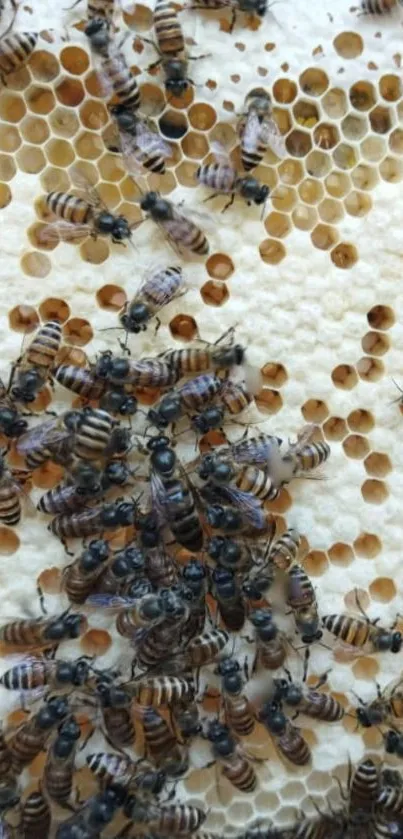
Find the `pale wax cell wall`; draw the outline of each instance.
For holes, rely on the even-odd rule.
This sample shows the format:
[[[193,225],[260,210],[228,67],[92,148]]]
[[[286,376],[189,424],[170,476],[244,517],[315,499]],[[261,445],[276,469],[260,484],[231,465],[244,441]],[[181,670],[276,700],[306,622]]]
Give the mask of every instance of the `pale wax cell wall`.
[[[214,339],[235,323],[239,341],[249,346],[249,360],[262,369],[264,387],[256,400],[265,430],[290,438],[306,423],[317,423],[333,451],[322,481],[296,481],[270,506],[277,515],[304,535],[303,565],[314,580],[321,613],[354,609],[354,588],[370,614],[389,626],[403,609],[402,520],[403,479],[402,418],[392,377],[403,386],[402,270],[403,88],[401,65],[403,9],[384,19],[358,16],[348,1],[312,3],[292,0],[274,5],[258,29],[241,17],[230,35],[227,14],[184,11],[181,16],[192,54],[211,53],[191,66],[195,84],[186,100],[166,103],[158,71],[150,75],[145,69],[155,58],[152,47],[135,40],[135,34],[152,37],[152,9],[142,4],[126,11],[116,36],[126,33],[124,52],[138,76],[145,106],[169,141],[174,127],[173,154],[164,177],[149,176],[148,183],[170,197],[210,215],[204,224],[212,248],[206,262],[190,260],[184,265],[190,290],[163,313],[163,325],[156,336],[151,329],[135,343],[142,354],[157,353],[184,338]],[[104,148],[111,126],[80,23],[85,20],[85,2],[66,12],[60,3],[37,1],[19,8],[16,29],[42,32],[34,56],[0,91],[0,178],[2,350],[2,378],[20,352],[23,333],[52,316],[61,317],[73,361],[116,346],[116,333],[100,331],[117,324],[116,312],[135,291],[143,273],[150,265],[172,263],[172,251],[149,221],[134,233],[135,249],[115,246],[102,239],[44,247],[36,235],[46,215],[42,196],[49,190],[70,188],[69,170],[77,163],[96,185],[109,208],[140,220],[137,189],[125,173],[121,159]],[[234,829],[269,813],[276,823],[287,824],[301,806],[312,813],[311,795],[322,803],[331,789],[335,801],[339,793],[332,776],[369,751],[383,752],[380,732],[360,732],[349,717],[337,725],[299,721],[313,749],[313,766],[300,770],[284,766],[268,744],[269,761],[257,765],[260,785],[256,796],[237,796],[212,769],[195,771],[177,789],[187,800],[211,807],[206,829]],[[194,174],[215,139],[226,144],[238,162],[236,124],[246,93],[254,86],[266,86],[272,94],[275,115],[289,154],[282,161],[269,152],[254,174],[272,188],[264,218],[238,200],[221,216],[222,198],[202,206],[208,191],[195,185]],[[28,507],[20,525],[12,531],[0,527],[0,618],[38,612],[36,580],[46,569],[65,566],[64,548],[47,532],[45,518]],[[313,646],[310,672],[319,675],[329,669],[328,686],[346,704],[355,703],[353,691],[365,701],[402,672],[403,654],[351,659],[334,655],[327,647]],[[80,645],[64,644],[63,655],[98,651],[100,667],[118,661],[121,642],[107,616],[94,612],[90,617],[90,633]],[[33,475],[32,501],[57,478],[56,471],[44,469]],[[57,386],[52,400],[58,409],[70,403],[68,393]],[[48,608],[56,613],[67,604],[62,596],[47,594]],[[0,716],[12,711],[15,702],[1,690]],[[302,666],[297,654],[289,661],[294,676],[301,678]],[[36,761],[32,771],[39,776],[44,761]]]

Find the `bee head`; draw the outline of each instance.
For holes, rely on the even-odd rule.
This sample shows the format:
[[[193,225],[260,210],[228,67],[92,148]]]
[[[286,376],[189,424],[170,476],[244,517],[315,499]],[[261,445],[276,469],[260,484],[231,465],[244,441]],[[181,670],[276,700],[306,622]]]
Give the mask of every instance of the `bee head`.
[[[130,305],[127,311],[120,317],[120,321],[123,327],[129,332],[136,334],[145,329],[147,321],[150,319],[150,310],[146,303],[137,302]]]

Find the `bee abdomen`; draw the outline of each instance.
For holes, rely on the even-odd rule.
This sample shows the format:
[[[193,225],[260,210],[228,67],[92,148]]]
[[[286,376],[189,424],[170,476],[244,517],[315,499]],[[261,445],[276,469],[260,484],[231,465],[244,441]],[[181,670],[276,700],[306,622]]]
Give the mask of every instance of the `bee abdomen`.
[[[159,47],[163,55],[176,56],[185,49],[185,45],[182,30],[178,20],[177,14],[170,0],[157,0],[154,12],[154,26]]]
[[[253,731],[255,727],[255,721],[253,711],[251,706],[247,699],[243,696],[235,697],[226,695],[224,701],[225,705],[226,717],[229,727],[233,729],[239,736],[249,736]]]
[[[211,164],[203,164],[197,171],[196,176],[198,181],[205,186],[220,192],[228,193],[233,191],[235,187],[236,175],[235,171],[229,166],[216,163]]]
[[[247,759],[240,756],[238,756],[227,762],[223,760],[223,773],[228,780],[238,789],[242,792],[247,793],[251,793],[256,789],[257,783],[257,777],[253,767]]]
[[[30,32],[12,34],[1,39],[0,48],[0,74],[7,75],[19,69],[29,58],[35,48],[39,37],[37,33]]]
[[[0,485],[0,521],[9,526],[15,526],[20,521],[21,513],[21,508],[20,501],[17,490],[12,486],[7,486],[1,487]]]
[[[93,217],[93,210],[90,204],[78,197],[68,193],[60,192],[51,192],[46,197],[46,203],[50,210],[57,216],[74,224],[89,224]]]
[[[250,492],[257,497],[263,500],[272,500],[278,496],[279,490],[273,484],[270,478],[261,470],[257,467],[253,466],[247,466],[241,470],[235,478],[236,485],[241,491]]]
[[[247,408],[253,401],[253,397],[242,383],[238,383],[227,381],[223,389],[221,396],[222,401],[227,411],[232,415],[237,415]]]
[[[368,639],[370,634],[370,624],[355,618],[343,615],[327,615],[322,617],[323,626],[330,632],[347,644],[353,646],[359,647],[364,646]]]
[[[49,834],[52,817],[50,806],[41,792],[32,792],[26,799],[22,807],[21,816],[21,828],[24,839],[38,839],[38,837],[47,837]]]
[[[378,14],[380,15],[391,12],[397,5],[397,0],[362,0],[361,5],[361,9],[362,13],[367,14]]]
[[[62,329],[61,324],[57,321],[49,321],[40,328],[29,347],[27,351],[27,361],[34,366],[48,368],[52,366],[55,358],[60,346],[62,334]]]
[[[109,58],[104,58],[102,62],[102,67],[105,73],[108,77],[113,88],[114,93],[120,105],[124,105],[126,109],[137,110],[140,106],[140,91],[135,77],[132,73],[129,67],[126,66],[121,59]]]
[[[73,365],[60,365],[53,373],[54,378],[63,386],[84,398],[95,400],[99,399],[105,392],[107,385],[105,381],[101,379],[95,379],[89,371],[83,368]]]
[[[102,708],[103,718],[106,730],[111,740],[115,746],[122,747],[128,747],[133,745],[135,741],[135,731],[129,708]]]
[[[44,493],[37,504],[37,509],[44,513],[55,515],[76,510],[82,503],[82,499],[77,493],[76,488],[72,485],[68,485],[60,484]]]
[[[23,663],[12,668],[4,673],[0,680],[3,687],[9,690],[21,690],[19,691],[31,690],[39,686],[47,684],[49,664],[39,659],[27,665]]]
[[[194,379],[186,383],[180,389],[180,393],[181,401],[186,408],[194,410],[201,409],[217,395],[222,388],[222,380],[214,374],[199,375]]]
[[[344,708],[333,697],[316,691],[309,691],[306,698],[301,706],[300,711],[310,717],[330,722],[334,722],[340,720],[344,715]]]
[[[95,409],[86,416],[78,431],[75,436],[74,446],[73,451],[76,456],[85,460],[96,460],[102,455],[109,442],[110,435],[113,425],[113,421],[108,413],[99,409]]]

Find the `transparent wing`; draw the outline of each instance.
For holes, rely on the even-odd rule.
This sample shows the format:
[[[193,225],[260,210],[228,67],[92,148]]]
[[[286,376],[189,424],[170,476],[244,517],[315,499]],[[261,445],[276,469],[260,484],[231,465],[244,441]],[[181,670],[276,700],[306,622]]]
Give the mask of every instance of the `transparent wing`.
[[[153,512],[156,517],[159,526],[164,527],[167,523],[165,506],[166,494],[164,485],[159,475],[152,469],[150,476],[150,486],[153,505]]]
[[[211,149],[218,163],[234,168],[227,149],[218,141],[212,141],[210,145],[211,145]]]
[[[92,227],[89,225],[73,224],[66,221],[56,221],[47,225],[38,231],[37,236],[39,243],[45,244],[49,243],[49,244],[62,241],[69,242],[77,241],[86,237],[90,234]]]
[[[286,157],[288,153],[285,140],[278,127],[274,119],[268,118],[264,124],[266,126],[267,134],[267,143],[271,149],[278,157],[282,158]]]
[[[281,439],[273,436],[265,435],[260,438],[251,438],[248,440],[242,440],[238,443],[232,444],[231,449],[232,455],[237,462],[259,465],[266,465],[274,452],[278,453]]]
[[[242,138],[242,147],[248,152],[252,153],[256,151],[260,136],[261,124],[257,113],[253,108],[247,117]]]
[[[261,505],[261,501],[249,493],[241,491],[234,487],[230,486],[220,487],[220,492],[229,500],[236,505],[244,517],[255,529],[264,529],[266,525],[265,515]]]
[[[130,608],[136,605],[137,601],[131,597],[105,594],[92,594],[86,600],[86,605],[93,606],[98,606],[102,608],[113,609],[119,609]]]
[[[171,156],[172,150],[170,146],[158,133],[154,131],[143,121],[139,120],[136,125],[136,136],[137,144],[140,150],[147,154],[159,154],[162,156],[167,158]]]
[[[108,209],[102,200],[97,190],[85,174],[77,166],[73,166],[70,172],[72,183],[75,186],[83,192],[85,200],[93,207],[97,209],[101,208],[108,211]]]
[[[58,427],[59,417],[39,424],[26,432],[17,440],[16,447],[19,454],[25,455],[35,449],[41,448],[45,446],[48,447],[62,443],[68,438],[71,433],[68,429]]]

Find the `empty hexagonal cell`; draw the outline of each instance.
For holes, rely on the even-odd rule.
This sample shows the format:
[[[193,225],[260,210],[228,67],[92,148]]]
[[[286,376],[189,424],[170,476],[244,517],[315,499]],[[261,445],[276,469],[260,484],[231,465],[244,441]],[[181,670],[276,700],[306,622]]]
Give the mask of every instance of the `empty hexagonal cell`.
[[[332,262],[340,269],[347,270],[353,267],[358,260],[358,252],[354,245],[342,242],[333,249],[330,254]]]
[[[389,146],[390,150],[396,154],[403,154],[403,130],[399,129],[395,129],[391,134],[388,141]]]
[[[323,424],[323,431],[326,438],[331,441],[337,442],[341,440],[346,436],[347,432],[347,427],[345,422],[343,418],[337,417],[331,417]]]
[[[16,173],[16,168],[13,157],[8,155],[0,154],[0,179],[4,181],[8,181],[12,180]]]
[[[66,322],[63,327],[63,337],[66,342],[75,346],[84,346],[93,338],[93,331],[91,325],[87,320],[80,318],[72,318]]]
[[[96,240],[89,238],[80,246],[80,254],[82,259],[86,262],[97,265],[102,264],[109,256],[110,252],[108,242],[100,238]]]
[[[8,314],[9,325],[11,329],[17,332],[27,334],[35,330],[39,324],[39,318],[35,308],[27,305],[18,305],[10,310]]]
[[[62,167],[67,167],[72,164],[75,159],[75,155],[73,147],[67,140],[61,139],[52,139],[46,144],[45,149],[49,162],[55,166]]]
[[[355,553],[359,556],[365,558],[374,558],[382,551],[382,543],[378,536],[374,534],[364,532],[354,541],[353,545]]]
[[[177,140],[182,138],[188,130],[188,124],[185,116],[181,113],[171,110],[169,110],[164,112],[163,116],[159,120],[159,127],[162,134],[169,139]]]
[[[201,287],[200,293],[204,303],[211,306],[220,306],[226,303],[229,298],[229,290],[225,283],[218,282],[213,280],[209,280]]]
[[[302,405],[301,410],[303,416],[307,423],[322,423],[329,416],[329,411],[326,403],[321,400],[315,399],[310,399]]]
[[[291,225],[288,216],[277,212],[272,212],[265,218],[265,227],[267,231],[272,237],[283,238],[289,234],[291,230]]]
[[[342,198],[351,190],[351,181],[349,176],[344,174],[333,171],[328,176],[325,181],[325,186],[328,193],[335,198]]]
[[[261,374],[266,384],[275,388],[279,388],[285,384],[288,378],[287,372],[282,364],[275,362],[267,362],[261,369]]]
[[[312,102],[304,100],[298,100],[293,108],[294,121],[307,128],[313,128],[319,120],[319,112],[317,106]]]
[[[335,245],[339,238],[338,230],[328,225],[322,224],[318,224],[311,233],[311,240],[314,247],[323,250],[328,250]]]
[[[205,157],[209,150],[207,140],[203,134],[190,131],[182,141],[181,145],[184,153],[189,157],[199,159]]]
[[[20,134],[18,129],[9,124],[0,125],[0,151],[11,153],[15,152],[20,147],[22,140],[21,142]]]
[[[339,364],[332,372],[331,377],[334,385],[338,388],[346,390],[350,390],[356,386],[358,382],[358,377],[355,368],[350,365],[344,364]]]
[[[36,174],[42,171],[46,165],[46,159],[41,149],[34,146],[23,145],[19,151],[18,151],[16,156],[19,168],[23,171],[29,174]]]
[[[44,192],[59,191],[69,192],[71,188],[70,180],[67,173],[63,169],[51,167],[47,167],[41,174],[40,179]]]
[[[99,289],[96,294],[96,299],[100,308],[110,311],[118,311],[122,309],[127,300],[127,296],[123,288],[117,285],[111,284],[106,284]]]
[[[384,139],[380,137],[375,137],[372,135],[362,141],[360,148],[363,157],[370,162],[379,162],[384,156],[386,149],[386,143]]]
[[[322,106],[328,116],[334,119],[339,119],[344,116],[348,109],[348,104],[346,94],[344,90],[340,88],[332,88],[322,97],[321,104]]]
[[[207,272],[213,279],[225,281],[230,277],[234,270],[234,265],[230,257],[225,254],[215,253],[209,257],[206,263],[206,268]]]
[[[373,202],[370,195],[354,190],[344,199],[344,206],[348,214],[352,216],[359,217],[365,216],[371,211]]]
[[[378,304],[373,307],[367,314],[367,319],[369,324],[373,329],[382,330],[387,330],[395,324],[396,320],[394,312],[391,307]]]
[[[296,228],[306,231],[310,230],[314,227],[318,220],[317,212],[314,208],[301,204],[296,207],[292,213],[292,220]]]
[[[319,182],[314,179],[310,178],[306,178],[298,187],[298,192],[301,199],[303,201],[307,204],[317,204],[323,197],[323,185]]]
[[[32,246],[41,250],[48,251],[54,250],[57,246],[57,241],[52,242],[50,241],[46,241],[43,237],[43,232],[46,225],[43,223],[35,223],[28,228],[27,233],[28,238]]]
[[[387,156],[380,164],[379,169],[380,175],[382,179],[388,182],[393,183],[399,182],[403,177],[403,166],[402,162],[395,158]]]
[[[275,191],[271,196],[271,203],[274,209],[284,212],[291,212],[297,201],[297,194],[294,188],[278,185]]]
[[[286,256],[286,249],[282,242],[275,239],[264,239],[259,246],[259,251],[261,259],[267,264],[276,265],[280,263]]]
[[[367,503],[379,505],[385,502],[389,494],[388,488],[384,482],[376,479],[367,479],[361,487],[361,492],[364,499]]]
[[[44,321],[56,319],[63,323],[70,317],[70,307],[63,299],[57,298],[46,298],[39,306],[39,312],[42,319]]]
[[[314,96],[322,96],[326,91],[329,85],[329,81],[326,73],[318,68],[307,68],[299,77],[299,83],[302,91],[307,94]]]
[[[390,342],[387,336],[375,331],[371,331],[364,336],[361,342],[362,348],[364,352],[370,355],[380,356],[386,353],[390,347]]]
[[[375,89],[371,83],[365,80],[361,80],[350,86],[349,94],[350,102],[355,109],[361,111],[369,111],[376,103],[377,98]]]
[[[22,122],[20,128],[21,133],[24,139],[31,143],[38,144],[44,143],[48,138],[50,134],[49,127],[46,120],[36,117],[29,116],[27,115]]]
[[[30,58],[29,66],[31,72],[35,79],[42,82],[51,82],[60,74],[60,67],[57,57],[53,54],[45,50],[36,49]]]
[[[338,542],[333,545],[329,548],[328,553],[329,559],[332,564],[337,565],[342,567],[346,567],[351,564],[354,559],[354,554],[352,549],[350,545],[344,543]]]
[[[82,83],[77,79],[66,77],[62,77],[56,86],[55,91],[57,100],[63,105],[68,107],[75,108],[80,105],[84,98],[85,92]]]
[[[19,123],[26,113],[26,107],[24,101],[18,94],[14,94],[3,90],[0,99],[0,118],[6,122]]]
[[[391,109],[384,106],[378,105],[369,113],[369,118],[372,130],[375,134],[386,134],[391,128],[393,124],[392,114]]]
[[[339,201],[329,198],[325,198],[318,207],[319,215],[322,221],[332,224],[337,224],[343,218],[344,214],[343,204]]]
[[[368,132],[368,122],[366,117],[350,114],[343,119],[341,126],[344,136],[347,140],[354,141],[362,139]]]
[[[22,269],[27,275],[40,278],[46,277],[51,272],[51,261],[46,255],[37,251],[25,253],[21,260],[21,265]]]
[[[381,453],[372,451],[365,460],[364,465],[368,474],[378,478],[384,478],[392,469],[392,464],[388,455]]]
[[[328,123],[319,123],[314,130],[313,135],[314,141],[316,145],[323,149],[328,150],[335,148],[340,139],[339,132],[335,125]]]
[[[395,598],[397,591],[394,581],[388,577],[378,577],[369,584],[369,592],[373,601],[383,602],[387,603]]]
[[[282,182],[289,185],[295,185],[299,183],[304,176],[304,171],[303,166],[298,160],[286,160],[281,163],[278,168],[278,173]]]
[[[4,209],[11,202],[12,198],[12,194],[10,189],[7,184],[0,183],[0,209]]]
[[[357,362],[356,367],[358,374],[363,381],[374,382],[379,380],[383,376],[385,371],[383,362],[375,358],[366,355]]]
[[[255,397],[255,404],[260,412],[272,415],[276,413],[282,408],[283,402],[281,395],[278,391],[273,389],[264,387]]]
[[[354,459],[363,459],[368,454],[370,447],[366,437],[356,434],[352,434],[345,438],[342,445],[347,456]]]
[[[184,341],[193,341],[198,335],[198,328],[196,320],[192,316],[185,314],[179,314],[172,318],[169,324],[169,329],[171,334],[174,339],[178,339]]]
[[[295,128],[286,138],[286,146],[288,153],[292,156],[299,158],[306,156],[312,150],[312,141],[310,135],[306,132]]]
[[[88,131],[83,131],[74,139],[74,147],[77,155],[86,160],[97,160],[104,151],[104,145],[101,137]]]
[[[309,175],[316,178],[321,178],[325,176],[329,173],[331,166],[331,162],[329,156],[323,152],[315,150],[311,152],[306,159],[306,169]]]
[[[363,52],[364,44],[362,37],[358,33],[350,31],[343,31],[334,38],[333,43],[334,48],[338,55],[346,59],[352,59],[358,57]]]
[[[357,154],[355,149],[351,146],[346,143],[340,143],[335,149],[332,154],[333,159],[335,164],[341,169],[345,170],[352,169],[357,163]]]
[[[17,534],[12,530],[6,527],[0,526],[0,555],[10,555],[16,552],[20,545],[20,540]]]
[[[291,80],[287,78],[280,78],[276,80],[273,86],[273,95],[275,100],[280,103],[287,104],[291,104],[294,100],[297,94],[297,85]]]

